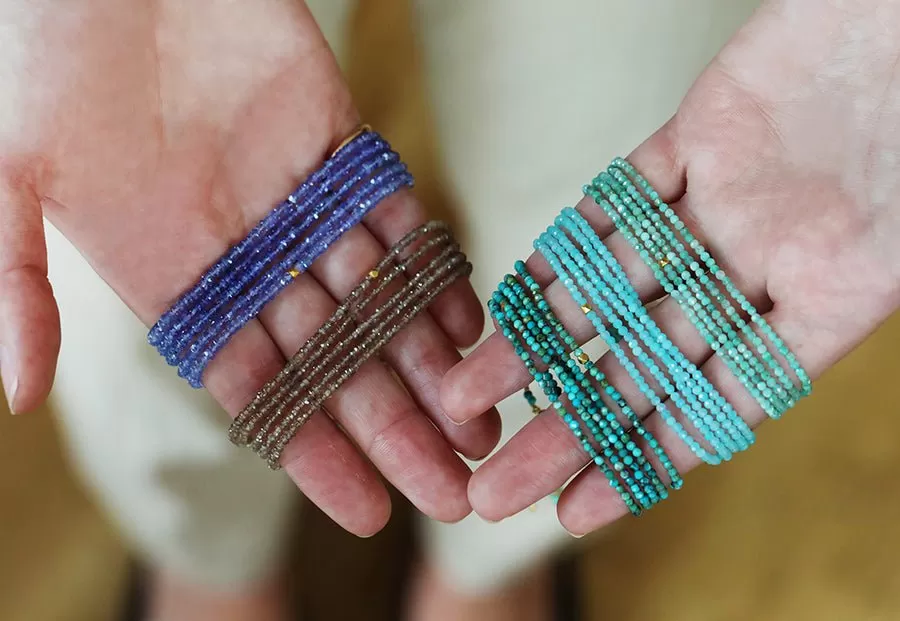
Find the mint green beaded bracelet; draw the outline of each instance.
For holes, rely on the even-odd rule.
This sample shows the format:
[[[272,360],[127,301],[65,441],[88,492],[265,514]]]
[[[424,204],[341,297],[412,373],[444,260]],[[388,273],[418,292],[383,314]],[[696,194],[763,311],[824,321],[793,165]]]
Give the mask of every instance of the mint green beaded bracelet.
[[[702,336],[770,417],[778,418],[811,390],[810,378],[783,341],[740,291],[669,206],[662,201],[655,189],[627,162],[619,158],[584,189],[607,214],[652,271],[663,287],[680,305]],[[757,327],[786,362],[797,378],[796,385],[752,325]],[[736,308],[735,304],[751,319],[747,322]],[[716,282],[721,284],[726,293],[720,291]]]

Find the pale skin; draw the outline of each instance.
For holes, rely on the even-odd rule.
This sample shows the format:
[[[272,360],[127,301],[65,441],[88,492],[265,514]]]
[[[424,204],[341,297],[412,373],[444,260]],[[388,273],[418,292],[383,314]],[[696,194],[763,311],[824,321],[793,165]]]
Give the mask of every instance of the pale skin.
[[[796,354],[811,377],[818,377],[868,336],[900,306],[900,173],[900,4],[884,1],[776,0],[767,4],[729,43],[693,86],[674,118],[629,156],[694,230]],[[574,437],[553,411],[543,411],[474,473],[468,493],[476,513],[498,521],[528,506],[578,474],[559,499],[558,514],[562,525],[576,536],[591,532],[626,514],[627,510],[597,468],[581,469],[589,462]],[[503,335],[494,334],[445,378],[442,395],[446,410],[458,421],[468,420],[499,400],[522,389],[530,378]],[[651,315],[753,425],[763,422],[765,415],[719,359],[715,358],[674,300],[666,299]],[[681,472],[697,466],[698,460],[662,421],[610,356],[599,363],[662,441]],[[652,275],[590,198],[577,204],[619,256],[645,301],[661,298],[661,290]],[[531,256],[528,264],[541,278],[550,302],[580,342],[596,334],[541,257]]]
[[[109,1],[76,3],[20,2],[0,6],[0,19],[15,35],[0,38],[7,60],[0,68],[7,94],[0,124],[0,367],[14,410],[27,411],[42,401],[50,387],[59,339],[55,305],[46,277],[41,213],[58,225],[142,320],[149,325],[229,244],[235,242],[356,126],[357,116],[327,46],[302,4],[272,0],[215,11],[213,2],[159,3],[153,12],[141,5]],[[677,209],[795,352],[813,377],[818,377],[900,307],[900,210],[894,200],[900,183],[900,4],[887,0],[772,0],[734,38],[695,84],[674,118],[629,157]],[[459,365],[454,346],[473,342],[481,328],[482,314],[469,288],[458,287],[393,345],[387,357],[416,398],[407,398],[381,367],[371,365],[327,406],[377,468],[429,516],[459,520],[472,507],[485,518],[497,521],[529,506],[581,470],[588,460],[554,412],[543,412],[471,476],[451,448],[477,458],[492,449],[499,427],[492,405],[526,385],[527,373],[504,339],[495,335]],[[210,391],[233,415],[281,365],[390,242],[424,218],[413,198],[404,195],[381,207],[237,337],[204,376]],[[302,491],[352,533],[372,534],[389,518],[388,498],[373,468],[326,416],[316,416],[289,448],[287,469]],[[627,513],[596,469],[585,469],[559,500],[559,520],[574,535],[590,533]],[[674,340],[711,377],[747,420],[758,425],[765,415],[707,349],[672,301],[664,301],[652,314]],[[660,290],[589,200],[577,205],[620,255],[646,301],[658,298]],[[607,360],[603,370],[621,385],[683,472],[698,464]],[[529,261],[563,320],[581,341],[593,333],[540,258]],[[427,618],[462,618],[463,599]],[[422,377],[409,371],[423,363]],[[533,605],[522,614],[541,615]]]

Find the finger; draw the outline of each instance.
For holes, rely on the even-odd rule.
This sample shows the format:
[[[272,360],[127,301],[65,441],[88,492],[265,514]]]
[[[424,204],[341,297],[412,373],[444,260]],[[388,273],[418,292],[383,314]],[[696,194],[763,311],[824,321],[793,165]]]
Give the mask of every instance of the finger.
[[[627,158],[652,184],[666,203],[673,204],[681,200],[686,191],[686,169],[679,159],[676,146],[677,128],[676,119],[672,118],[630,154]],[[576,208],[602,239],[611,234],[615,228],[612,222],[594,202],[589,196],[585,196],[577,203]],[[526,262],[529,271],[541,286],[545,287],[555,280],[555,275],[550,267],[538,253],[533,253]]]
[[[447,374],[442,387],[442,403],[449,416],[457,422],[463,422],[477,416],[487,408],[526,386],[531,379],[510,345],[503,337],[495,333],[458,365]],[[676,147],[676,120],[671,119],[633,152],[628,158],[657,189],[664,201],[675,203],[684,197],[686,188],[686,171],[679,159]],[[660,289],[649,268],[634,259],[635,255],[622,235],[614,230],[612,222],[590,197],[584,196],[577,207],[625,268],[626,274],[645,303],[660,294]],[[536,251],[527,261],[527,268],[546,291],[545,295],[553,308],[562,310],[557,314],[580,344],[593,334],[587,320],[573,309],[574,304],[565,302],[567,295],[547,262]],[[689,225],[695,223],[688,209],[676,204],[675,208]],[[702,230],[692,226],[702,243]]]
[[[687,192],[687,171],[685,163],[680,159],[678,149],[678,116],[671,118],[631,153],[627,159],[651,184],[656,189],[663,201],[671,204],[680,200]]]
[[[342,527],[360,537],[369,537],[380,531],[388,522],[391,512],[391,502],[390,497],[378,474],[362,456],[353,444],[326,415],[314,415],[306,424],[301,433],[290,442],[282,456],[285,471],[307,497]]]
[[[383,364],[374,358],[365,364],[323,405],[384,476],[426,514],[442,521],[457,521],[470,511],[465,491],[470,472]],[[313,273],[300,275],[259,317],[282,352],[294,354],[332,314],[337,306],[332,297],[319,283]],[[354,253],[356,234],[365,234],[363,229],[358,228],[349,232],[316,262],[315,272],[322,277],[327,272],[336,279],[349,282],[350,277],[337,275],[356,268],[355,259],[344,253]],[[297,436],[306,436],[307,430],[302,427]],[[313,418],[324,417],[325,413],[316,413]],[[374,264],[366,260],[367,271]]]
[[[429,317],[422,317],[398,335],[385,351],[386,359],[403,376],[414,395],[440,430],[461,453],[472,459],[481,459],[494,449],[501,435],[501,419],[495,408],[490,408],[477,420],[460,427],[446,415],[441,401],[439,388],[446,373],[463,359],[454,347],[468,347],[480,338],[484,325],[484,311],[468,279],[457,281],[429,305]],[[420,203],[408,192],[402,192],[384,202],[366,220],[367,227],[384,247],[389,247],[426,220]],[[428,318],[433,318],[440,331]]]
[[[481,335],[484,327],[484,311],[468,279],[464,279],[456,282],[433,301],[428,310],[436,323],[440,326],[456,347],[463,348],[473,345]],[[387,249],[398,241],[407,233],[425,222],[426,216],[420,204],[410,191],[402,191],[384,201],[365,218],[364,222],[375,238]]]
[[[558,509],[560,521],[569,532],[580,535],[593,531],[624,515],[628,511],[617,495],[593,469],[586,469],[571,482],[560,498]],[[839,333],[831,327],[805,321],[795,313],[788,313],[782,308],[777,308],[765,316],[770,325],[784,340],[811,377],[816,378],[850,349],[845,338],[834,336]],[[703,372],[751,427],[756,427],[767,419],[763,411],[723,361],[717,356],[710,359],[702,368]],[[660,441],[680,473],[685,473],[700,464],[699,460],[664,421],[658,413],[654,412],[645,419],[645,427]],[[860,341],[868,332],[862,332],[856,335]],[[871,331],[877,324],[867,326]]]
[[[442,401],[449,416],[457,422],[463,422],[479,415],[494,404],[524,388],[531,382],[531,378],[523,363],[507,340],[500,333],[494,333],[459,364],[448,372],[442,387]],[[604,241],[619,262],[641,298],[645,303],[658,298],[662,290],[649,267],[635,253],[628,242],[619,232],[615,232]],[[556,314],[579,344],[585,343],[596,335],[596,330],[583,311],[574,301],[563,282],[555,280],[544,290],[544,295]]]
[[[33,188],[25,179],[8,177],[0,179],[0,372],[10,409],[14,413],[32,410],[45,400],[52,386],[60,344],[60,326],[58,310],[47,276],[47,258],[40,201]]]
[[[495,413],[464,426],[455,425],[445,414],[440,401],[440,386],[445,373],[461,360],[460,354],[442,330],[426,312],[414,319],[383,348],[382,355],[401,378],[418,405],[456,450],[471,458],[481,458],[493,449],[499,437],[499,416]],[[364,228],[358,227],[349,231],[310,270],[336,299],[342,299],[386,253],[385,248]],[[401,238],[408,230],[400,233]]]
[[[318,415],[313,417],[286,449],[282,459],[286,471],[305,495],[343,528],[359,536],[369,536],[382,529],[390,514],[390,498],[378,475],[353,445],[328,417]],[[233,418],[250,402],[258,390],[283,367],[284,357],[259,321],[253,320],[239,332],[210,364],[204,377],[205,387]]]

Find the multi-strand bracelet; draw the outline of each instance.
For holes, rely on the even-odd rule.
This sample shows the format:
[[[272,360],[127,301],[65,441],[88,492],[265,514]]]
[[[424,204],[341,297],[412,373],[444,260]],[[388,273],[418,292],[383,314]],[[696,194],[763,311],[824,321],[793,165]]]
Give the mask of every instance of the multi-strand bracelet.
[[[535,246],[551,266],[635,383],[661,416],[698,457],[711,465],[730,458],[734,452],[747,448],[754,439],[752,431],[714,387],[657,326],[643,305],[621,266],[583,217],[573,209],[566,209],[557,220],[559,226],[550,227],[536,242]],[[618,339],[624,343],[642,368],[654,379],[671,401],[688,419],[714,450],[709,451],[677,420],[667,404],[650,386],[635,363]],[[615,328],[618,338],[613,338],[606,325]]]
[[[228,435],[235,444],[248,446],[266,460],[272,469],[280,468],[280,457],[288,442],[333,393],[400,330],[427,307],[433,299],[458,279],[471,274],[471,266],[446,224],[431,222],[412,231],[390,249],[386,256],[346,298],[326,323],[306,342],[278,375],[263,387],[233,422]]]
[[[383,199],[403,187],[412,186],[413,179],[398,156],[384,139],[367,128],[363,128],[346,141],[328,160],[251,231],[244,240],[233,247],[187,292],[163,315],[149,333],[148,340],[160,353],[194,387],[202,387],[202,374],[209,363],[236,332],[255,316],[295,278],[305,271],[332,244],[357,223]]]
[[[555,409],[621,497],[632,513],[638,514],[668,496],[666,487],[619,417],[625,421],[656,455],[666,470],[674,487],[680,487],[680,477],[659,443],[644,427],[633,410],[566,330],[540,292],[540,288],[522,262],[517,262],[516,271],[522,282],[510,274],[506,277],[489,303],[489,309],[503,334],[511,341],[516,351]],[[533,394],[528,390],[525,397],[533,407],[537,407]],[[537,361],[546,366],[546,371],[538,370]]]
[[[626,161],[619,158],[585,190],[613,221],[618,229],[650,268],[667,293],[676,300],[707,342],[770,417],[778,418],[811,391],[811,380],[789,348],[735,285],[710,254],[692,234],[669,205],[665,204],[649,183]],[[796,378],[792,379],[777,358],[775,352],[784,359]]]
[[[755,442],[752,430],[720,392],[656,324],[617,259],[581,214],[568,207],[534,244],[607,345],[611,353],[667,425],[703,461],[716,465]],[[777,418],[811,390],[811,381],[792,352],[647,181],[626,161],[618,158],[585,189],[648,266],[667,294],[676,301],[710,346],[769,415]],[[522,262],[516,263],[516,275],[506,275],[489,303],[490,313],[548,399],[633,514],[639,514],[667,496],[666,487],[643,451],[650,451],[667,476],[670,488],[680,488],[682,480],[659,442],[650,434],[634,411],[561,324]],[[540,411],[535,395],[527,388],[525,398],[536,412]]]

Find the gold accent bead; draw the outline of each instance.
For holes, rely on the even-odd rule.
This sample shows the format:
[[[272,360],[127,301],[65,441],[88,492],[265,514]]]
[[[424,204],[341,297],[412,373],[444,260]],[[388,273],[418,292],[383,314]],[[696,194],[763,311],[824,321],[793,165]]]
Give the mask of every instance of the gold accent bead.
[[[532,412],[536,415],[540,414],[542,410],[541,410],[540,406],[539,406],[535,404],[531,406]]]
[[[333,157],[355,139],[364,133],[372,131],[371,126],[367,124],[363,124],[357,128],[354,132],[341,142],[337,147],[332,153],[330,157],[334,158]]]
[[[296,269],[290,269],[287,274],[293,278],[297,278],[300,274],[300,271]]]
[[[584,314],[589,314],[592,310],[592,309],[590,305],[585,304],[581,306],[581,309]]]
[[[659,267],[663,268],[669,265],[670,261],[666,258],[662,258],[664,259],[661,259],[657,262],[659,266]]]
[[[580,363],[585,364],[590,361],[590,358],[587,353],[583,352],[582,351],[579,355],[578,353],[577,359]]]
[[[377,279],[380,273],[379,270],[375,269],[372,269],[372,270],[368,272],[368,277],[371,279]]]

